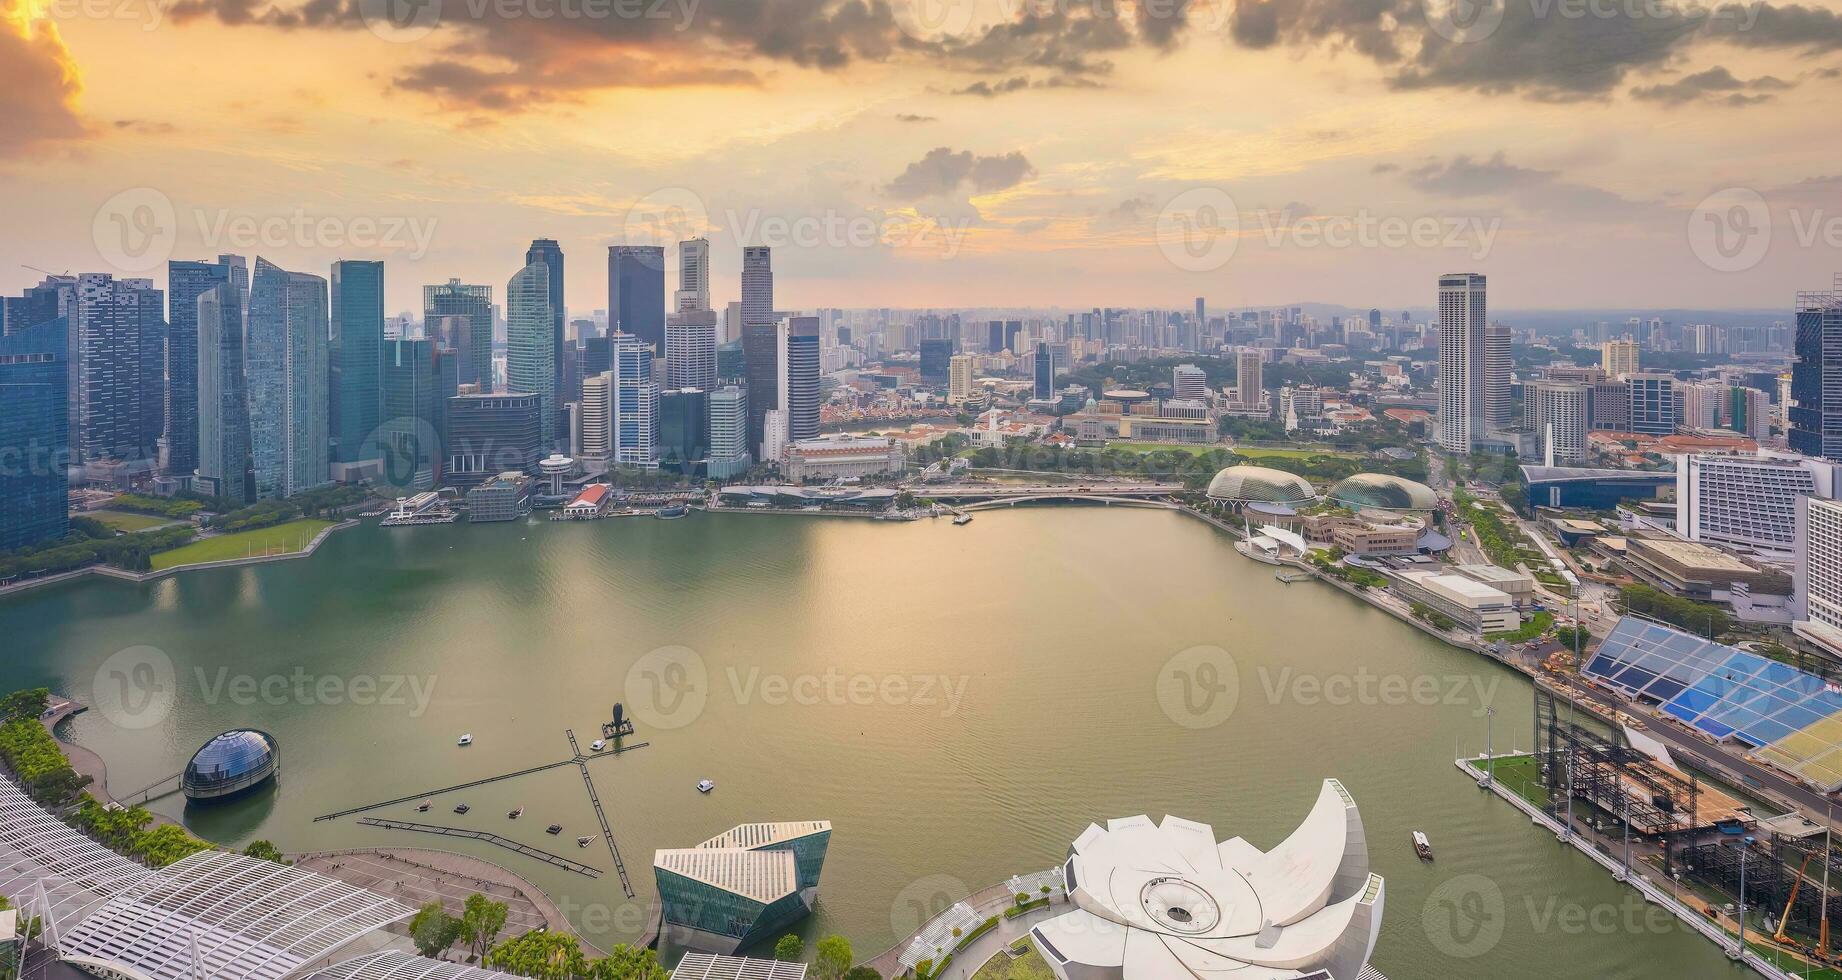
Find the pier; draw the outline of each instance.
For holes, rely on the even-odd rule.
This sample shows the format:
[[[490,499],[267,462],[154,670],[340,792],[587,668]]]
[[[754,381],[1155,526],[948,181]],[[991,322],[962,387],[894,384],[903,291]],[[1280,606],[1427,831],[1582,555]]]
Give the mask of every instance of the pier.
[[[587,757],[582,755],[572,730],[565,730],[591,803],[601,828],[602,835],[607,846],[625,895],[629,898],[636,897],[632,887],[603,807],[600,801],[587,766]],[[625,750],[618,747],[613,750],[617,753]]]
[[[600,870],[489,832],[385,818],[365,817],[358,820],[361,825],[388,829],[412,831],[450,837],[458,837],[478,840],[519,853],[557,867],[593,878],[600,877]]]
[[[314,822],[327,821],[386,807],[411,802],[533,774],[587,761],[592,758],[614,756],[645,747],[650,743],[642,742],[630,746],[618,747],[607,753],[590,756],[577,755],[570,758],[441,788],[424,791],[316,816]],[[571,738],[572,748],[575,744],[572,734]]]

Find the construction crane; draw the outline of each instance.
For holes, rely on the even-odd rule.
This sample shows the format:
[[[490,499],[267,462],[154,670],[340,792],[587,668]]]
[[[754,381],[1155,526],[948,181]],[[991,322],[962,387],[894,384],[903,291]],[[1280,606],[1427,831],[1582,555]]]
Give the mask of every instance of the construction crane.
[[[56,273],[38,267],[22,264],[20,267],[43,274],[47,276],[63,276],[67,277],[71,275],[69,269],[62,273]]]
[[[1776,944],[1799,950],[1804,948],[1802,944],[1788,937],[1786,933],[1792,909],[1804,879],[1804,874],[1815,854],[1811,853],[1806,855],[1799,869],[1788,899],[1772,939]]]

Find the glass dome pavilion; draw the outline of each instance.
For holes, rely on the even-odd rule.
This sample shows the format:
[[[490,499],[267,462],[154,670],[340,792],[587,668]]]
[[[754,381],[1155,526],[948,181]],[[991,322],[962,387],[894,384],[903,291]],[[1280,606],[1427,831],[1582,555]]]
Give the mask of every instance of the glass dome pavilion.
[[[256,787],[273,777],[279,769],[279,749],[275,739],[268,733],[252,729],[239,729],[219,734],[196,752],[183,772],[181,783],[184,794],[189,800],[206,801],[230,797]]]

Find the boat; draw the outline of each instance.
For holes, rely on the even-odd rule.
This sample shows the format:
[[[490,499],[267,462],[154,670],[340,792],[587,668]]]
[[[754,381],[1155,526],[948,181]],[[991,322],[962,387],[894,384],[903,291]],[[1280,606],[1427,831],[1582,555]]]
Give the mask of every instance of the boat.
[[[453,810],[454,813],[463,815],[469,812],[470,806],[463,802],[455,806]]]
[[[1419,857],[1424,860],[1433,860],[1433,852],[1429,840],[1423,832],[1416,830],[1411,833],[1414,848]]]
[[[426,812],[432,807],[432,800],[428,799],[423,799],[416,807],[417,812]]]
[[[688,513],[688,506],[682,502],[674,502],[658,509],[656,516],[661,519],[675,519],[685,517]]]
[[[551,824],[546,829],[546,833],[552,835],[557,835],[561,833],[563,827],[559,824]]]
[[[577,843],[579,847],[587,847],[595,839],[591,836],[581,836],[577,838]]]
[[[457,744],[462,747],[471,745],[473,741],[473,736],[469,733],[464,734],[458,739]]]
[[[507,817],[510,819],[515,820],[522,816],[525,811],[524,807],[520,806],[508,812]]]
[[[605,740],[597,739],[590,744],[591,751],[600,752],[604,750],[607,744]]]
[[[701,793],[710,793],[715,787],[714,781],[708,779],[703,779],[697,783],[696,788]]]
[[[962,526],[970,523],[973,519],[971,514],[961,513],[953,519],[952,524],[956,526]]]

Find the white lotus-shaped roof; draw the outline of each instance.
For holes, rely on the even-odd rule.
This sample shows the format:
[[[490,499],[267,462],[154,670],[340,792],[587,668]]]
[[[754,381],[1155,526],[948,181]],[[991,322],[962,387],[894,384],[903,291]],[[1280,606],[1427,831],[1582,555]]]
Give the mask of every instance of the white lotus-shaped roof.
[[[1192,977],[1249,980],[1312,977],[1321,980],[1358,980],[1380,930],[1384,881],[1369,871],[1365,837],[1355,801],[1337,780],[1326,780],[1313,810],[1289,838],[1267,853],[1238,837],[1217,843],[1211,826],[1170,816],[1156,824],[1142,814],[1090,826],[1073,844],[1063,873],[1074,910],[1042,923],[1031,930],[1039,948],[1062,980],[1161,980]]]

